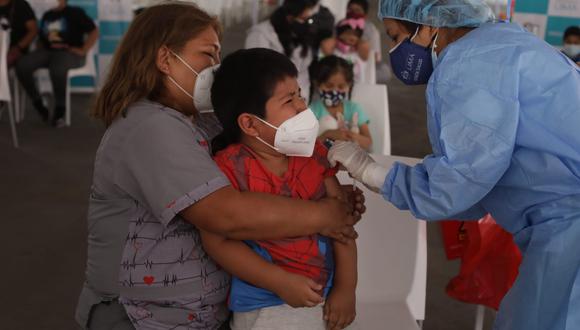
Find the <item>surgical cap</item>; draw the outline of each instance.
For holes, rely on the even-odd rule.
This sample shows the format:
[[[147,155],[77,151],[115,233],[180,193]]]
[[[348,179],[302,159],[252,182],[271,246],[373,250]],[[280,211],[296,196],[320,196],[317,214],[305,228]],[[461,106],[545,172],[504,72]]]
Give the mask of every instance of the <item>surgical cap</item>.
[[[379,19],[390,18],[408,21],[422,25],[426,25],[436,27],[476,27],[484,23],[494,21],[495,17],[491,9],[481,0],[380,0]]]

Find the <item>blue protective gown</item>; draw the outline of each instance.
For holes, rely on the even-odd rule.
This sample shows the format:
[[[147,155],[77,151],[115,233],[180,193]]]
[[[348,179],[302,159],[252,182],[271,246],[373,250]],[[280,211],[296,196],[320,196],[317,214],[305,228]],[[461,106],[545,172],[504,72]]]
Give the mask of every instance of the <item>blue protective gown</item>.
[[[450,45],[442,53],[427,88],[428,131],[434,153],[414,167],[396,163],[387,176],[381,191],[385,198],[401,209],[409,209],[417,218],[431,220],[459,217],[477,219],[490,212],[498,223],[513,235],[523,254],[519,276],[500,306],[495,329],[510,330],[579,330],[580,324],[580,69],[561,53],[515,24],[489,24],[481,26]]]

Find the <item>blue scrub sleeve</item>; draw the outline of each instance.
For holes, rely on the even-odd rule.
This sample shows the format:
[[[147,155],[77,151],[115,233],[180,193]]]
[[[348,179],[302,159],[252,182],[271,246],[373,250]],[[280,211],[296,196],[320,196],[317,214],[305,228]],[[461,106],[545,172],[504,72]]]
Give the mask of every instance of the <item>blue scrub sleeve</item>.
[[[433,87],[429,106],[430,118],[430,137],[436,154],[428,156],[422,162],[413,167],[396,163],[387,176],[381,191],[384,197],[400,209],[409,209],[416,218],[428,220],[437,220],[449,218],[455,215],[477,216],[484,210],[477,204],[496,184],[510,165],[515,141],[518,122],[518,104],[516,99],[510,99],[475,84],[463,86],[447,81],[442,81]]]

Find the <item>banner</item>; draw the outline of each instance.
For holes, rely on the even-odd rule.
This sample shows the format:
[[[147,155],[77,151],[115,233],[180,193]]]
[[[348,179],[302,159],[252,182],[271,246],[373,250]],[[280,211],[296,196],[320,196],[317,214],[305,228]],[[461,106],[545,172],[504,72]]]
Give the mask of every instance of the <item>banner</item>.
[[[554,46],[559,47],[563,45],[563,34],[566,29],[571,26],[580,26],[580,0],[516,0],[515,5],[515,12],[512,19],[523,26],[528,30]]]

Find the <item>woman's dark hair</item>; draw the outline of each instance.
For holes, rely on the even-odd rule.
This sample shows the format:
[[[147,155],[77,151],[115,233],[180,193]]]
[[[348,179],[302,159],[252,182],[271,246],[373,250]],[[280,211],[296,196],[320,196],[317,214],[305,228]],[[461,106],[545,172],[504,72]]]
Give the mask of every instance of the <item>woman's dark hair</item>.
[[[313,47],[316,33],[308,22],[302,23],[288,22],[288,16],[297,17],[305,10],[316,5],[320,0],[285,0],[283,4],[270,16],[270,21],[287,56],[291,56],[295,48],[302,46],[301,56],[304,57],[308,54],[309,49]]]
[[[359,38],[361,38],[364,32],[364,29],[356,28],[351,27],[349,24],[345,24],[345,22],[352,18],[347,18],[338,22],[338,23],[335,29],[336,31],[336,35],[337,37],[341,35],[343,33],[350,30],[354,31]]]
[[[175,52],[180,52],[186,44],[208,28],[212,28],[220,37],[221,33],[221,27],[216,17],[210,15],[192,3],[172,1],[170,2],[149,7],[136,16],[120,44],[117,48],[110,67],[109,73],[91,111],[92,116],[103,121],[108,128],[116,118],[124,115],[129,106],[145,98],[158,101],[165,90],[164,80],[165,76],[156,66],[157,51],[162,47],[167,47]]]
[[[359,5],[363,10],[365,14],[367,14],[369,9],[369,4],[368,0],[350,0],[348,3],[347,7],[353,4]]]
[[[576,26],[569,26],[565,31],[563,36],[563,40],[564,40],[571,36],[576,36],[580,37],[580,27]]]
[[[413,34],[417,31],[418,27],[420,27],[420,24],[419,24],[404,20],[398,20],[398,22],[399,22],[404,26],[408,33]]]
[[[343,73],[346,80],[351,86],[349,97],[350,98],[352,91],[352,86],[354,86],[354,78],[353,65],[346,60],[340,57],[333,55],[325,57],[310,67],[310,75],[312,82],[310,90],[310,99],[312,99],[316,87],[320,85],[332,77],[335,73]]]
[[[240,114],[247,113],[253,114],[261,118],[265,117],[265,107],[267,102],[272,96],[277,83],[288,77],[297,77],[298,72],[294,64],[284,55],[272,50],[263,48],[255,48],[251,49],[239,50],[225,57],[215,75],[214,82],[211,89],[211,99],[216,115],[223,127],[223,132],[212,141],[212,149],[214,153],[225,148],[229,145],[240,141],[241,132],[237,121]]]

